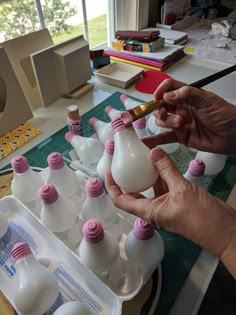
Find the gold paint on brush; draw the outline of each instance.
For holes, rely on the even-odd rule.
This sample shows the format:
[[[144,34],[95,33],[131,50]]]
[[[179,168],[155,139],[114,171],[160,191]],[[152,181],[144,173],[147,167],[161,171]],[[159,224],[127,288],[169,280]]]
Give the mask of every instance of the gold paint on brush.
[[[128,111],[131,115],[133,119],[133,121],[137,120],[145,116],[151,112],[159,105],[164,102],[161,100],[152,100],[143,104],[141,104],[128,110]]]

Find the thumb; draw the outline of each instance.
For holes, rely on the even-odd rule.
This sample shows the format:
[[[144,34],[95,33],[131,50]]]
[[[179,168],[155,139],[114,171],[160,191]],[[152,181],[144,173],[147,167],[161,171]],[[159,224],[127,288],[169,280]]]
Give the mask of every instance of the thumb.
[[[154,148],[153,150],[152,148],[150,155],[151,155],[151,159],[154,165],[159,173],[160,177],[165,181],[170,191],[173,189],[179,188],[182,186],[181,183],[184,183],[185,180],[179,171],[176,167],[173,162],[165,152],[165,151],[159,148]]]

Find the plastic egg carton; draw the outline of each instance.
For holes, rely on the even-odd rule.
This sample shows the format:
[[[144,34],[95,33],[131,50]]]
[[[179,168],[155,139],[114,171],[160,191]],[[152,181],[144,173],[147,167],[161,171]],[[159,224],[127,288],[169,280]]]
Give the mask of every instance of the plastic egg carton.
[[[58,277],[58,271],[61,275],[58,278],[62,294],[61,299],[53,306],[54,310],[60,305],[70,300],[78,300],[88,304],[94,314],[121,314],[122,304],[124,301],[128,301],[138,294],[154,270],[148,276],[140,274],[134,265],[129,262],[125,254],[124,246],[127,235],[132,229],[136,217],[121,210],[116,214],[120,217],[122,224],[122,234],[119,240],[120,253],[121,257],[123,274],[121,283],[118,288],[111,287],[106,283],[101,280],[82,263],[79,257],[79,246],[76,248],[70,247],[66,242],[64,243],[59,239],[40,222],[40,203],[37,204],[35,209],[29,209],[14,197],[5,197],[0,202],[0,210],[6,214],[10,223],[11,237],[10,242],[7,246],[6,255],[8,268],[14,270],[14,263],[9,251],[17,241],[24,241],[28,242],[37,258],[44,262],[48,262],[48,266]],[[10,302],[14,305],[14,300],[15,274],[7,278],[4,273],[6,273],[5,264],[0,266],[0,286]],[[79,177],[82,195],[73,201],[81,208],[82,204],[86,197],[85,186],[86,181],[89,177],[80,171],[76,171],[77,176]],[[158,291],[157,302],[160,294],[162,278],[161,275],[161,264],[158,267]],[[70,295],[63,294],[66,290],[62,279],[67,278],[67,286],[70,287]],[[48,168],[46,168],[40,173],[43,177],[46,175]],[[79,216],[82,224],[84,222],[79,211]],[[53,314],[53,310],[50,310],[46,315]],[[16,229],[16,236],[13,235]],[[78,285],[79,290],[75,289]]]

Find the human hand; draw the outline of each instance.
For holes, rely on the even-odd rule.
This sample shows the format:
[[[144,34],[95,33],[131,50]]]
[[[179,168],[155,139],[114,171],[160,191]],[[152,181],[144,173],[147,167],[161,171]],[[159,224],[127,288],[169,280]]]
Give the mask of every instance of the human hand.
[[[156,198],[152,199],[147,199],[139,194],[128,194],[123,192],[115,183],[110,172],[106,173],[106,187],[108,192],[112,199],[115,206],[139,217],[151,224],[156,225],[165,230],[176,233],[192,241],[198,245],[210,251],[217,256],[222,257],[226,255],[226,250],[233,239],[236,238],[236,212],[229,206],[221,200],[213,196],[199,187],[189,182],[182,176],[173,163],[163,150],[156,148],[151,151],[151,158],[153,163],[160,175],[159,181],[162,180],[166,183],[168,189],[163,189],[163,194]],[[235,271],[236,276],[236,266]]]
[[[154,93],[156,99],[162,99],[167,103],[160,106],[153,114],[156,118],[157,125],[161,127],[171,128],[172,131],[163,133],[152,137],[143,138],[144,143],[151,148],[159,144],[178,142],[190,147],[203,151],[215,153],[230,154],[236,154],[236,107],[213,93],[188,86],[181,82],[171,79],[167,79],[160,85]]]

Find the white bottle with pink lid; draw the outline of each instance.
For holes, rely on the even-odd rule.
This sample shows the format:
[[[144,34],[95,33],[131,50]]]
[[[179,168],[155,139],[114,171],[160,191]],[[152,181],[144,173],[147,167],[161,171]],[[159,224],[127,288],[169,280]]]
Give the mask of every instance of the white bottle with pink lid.
[[[102,224],[97,220],[92,219],[86,222],[83,227],[83,233],[84,237],[81,242],[79,249],[79,253],[81,261],[91,270],[107,284],[115,290],[119,288],[122,278],[122,263],[120,257],[120,252],[119,245],[117,241],[113,236],[113,235],[104,231]]]
[[[162,260],[164,256],[164,242],[162,238],[158,232],[154,228],[154,227],[143,220],[139,218],[134,222],[133,230],[129,232],[125,242],[125,252],[127,257],[133,264],[137,266],[138,270],[143,274],[145,280],[147,280],[158,265]]]
[[[221,172],[223,170],[228,156],[226,155],[212,153],[200,151],[198,151],[195,158],[204,161],[206,167],[205,170],[205,175],[210,176],[214,176]]]
[[[142,118],[137,120],[132,124],[139,138],[142,138],[148,136],[147,132],[146,131],[146,118],[144,117]]]
[[[11,164],[14,172],[14,176],[11,185],[12,194],[28,207],[32,210],[35,206],[35,204],[38,199],[38,190],[44,183],[42,176],[31,168],[26,157],[22,156],[16,156],[11,160]]]
[[[18,312],[22,314],[33,315],[41,315],[48,311],[52,307],[56,300],[59,294],[59,289],[58,282],[55,275],[45,267],[39,263],[32,253],[32,252],[28,244],[23,242],[19,242],[21,243],[16,243],[11,252],[14,260],[15,261],[16,273],[18,276],[18,285],[15,290],[14,299],[15,304]]]
[[[81,233],[79,233],[79,227],[76,225],[80,223],[77,215],[77,211],[73,202],[66,198],[59,195],[57,190],[54,185],[48,184],[44,184],[39,190],[39,195],[42,202],[41,212],[40,217],[43,224],[57,236],[57,237],[70,246],[76,247],[80,241],[82,237]],[[75,232],[74,229],[78,231],[77,235],[74,235]],[[72,235],[75,237],[72,239]],[[80,227],[82,227],[82,223]]]
[[[86,183],[86,187],[85,185],[87,195],[85,200],[82,206],[82,216],[84,220],[88,220],[93,219],[99,220],[102,224],[104,229],[111,232],[117,238],[119,238],[122,232],[121,220],[118,214],[118,210],[113,204],[110,196],[105,193],[102,182],[99,178],[90,178]]]
[[[97,172],[99,177],[104,181],[105,181],[105,175],[106,171],[111,170],[111,165],[114,152],[114,140],[110,139],[111,140],[107,140],[105,144],[105,149],[103,155],[99,161],[97,165]]]
[[[116,109],[111,106],[107,106],[105,109],[105,112],[111,120],[116,116],[114,115],[121,113],[122,111]]]
[[[142,141],[137,135],[133,128],[126,128],[122,119],[117,114],[112,121],[112,125],[114,133],[115,148],[112,163],[111,170],[113,178],[117,185],[121,187],[125,192],[135,193],[144,191],[148,189],[153,186],[156,182],[158,177],[158,173],[151,161],[150,156],[150,150]]]
[[[66,141],[70,143],[74,148],[79,159],[84,162],[90,164],[92,164],[97,163],[103,154],[103,147],[101,143],[96,139],[87,137],[83,137],[75,134],[71,132],[67,132],[65,136]]]
[[[193,159],[195,160],[190,161],[187,172],[183,175],[187,180],[205,189],[204,174],[205,168],[205,164],[202,160],[198,159]]]
[[[141,105],[139,104],[143,104],[144,103],[136,100],[135,100],[127,95],[126,94],[122,94],[120,97],[120,100],[127,110],[131,109],[132,108]]]
[[[47,158],[47,163],[48,161],[49,168],[45,182],[48,184],[51,184],[55,186],[59,194],[64,197],[72,199],[77,197],[81,195],[80,183],[79,178],[72,169],[69,168],[65,163],[61,154],[57,152],[52,152],[54,153],[49,154]]]
[[[96,132],[97,137],[100,142],[104,145],[105,145],[105,142],[110,139],[113,139],[113,131],[110,123],[107,123],[97,119],[96,117],[93,117],[89,119],[89,124]]]

